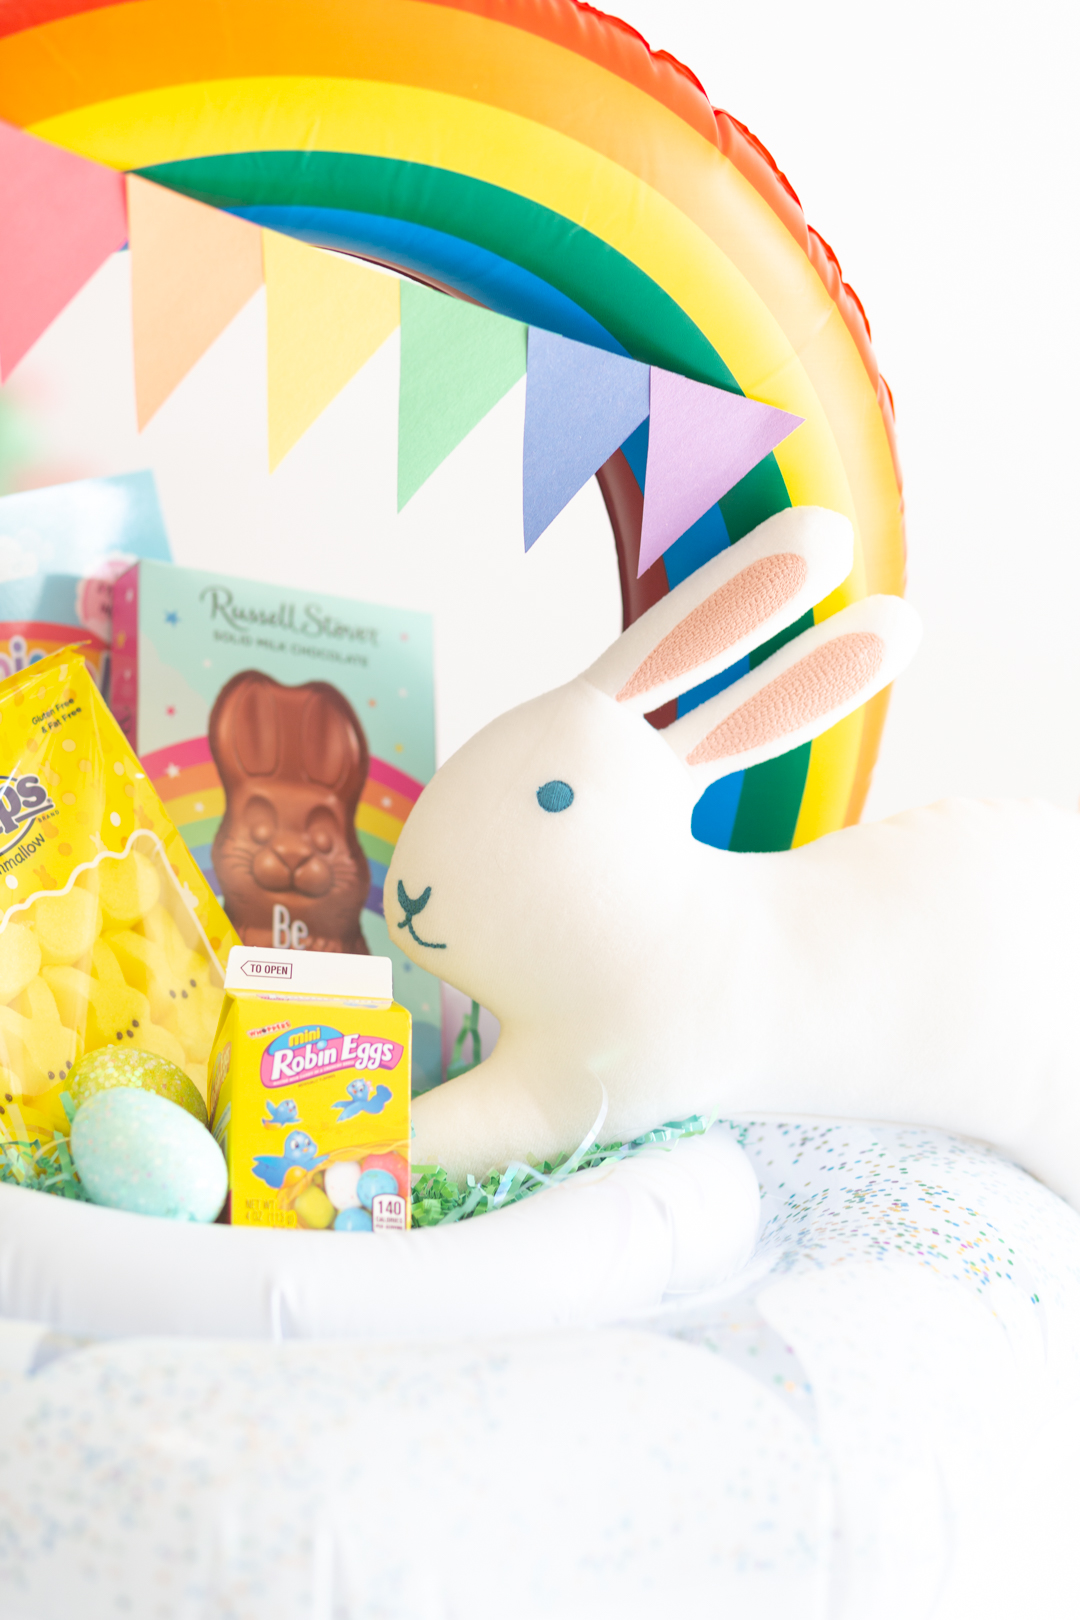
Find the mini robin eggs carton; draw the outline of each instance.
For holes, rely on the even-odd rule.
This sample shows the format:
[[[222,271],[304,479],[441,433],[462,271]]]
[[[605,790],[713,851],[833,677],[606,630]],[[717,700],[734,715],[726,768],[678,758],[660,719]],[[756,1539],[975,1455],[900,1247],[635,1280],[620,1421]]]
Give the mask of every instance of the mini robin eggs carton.
[[[49,1142],[70,1128],[63,1102],[68,1073],[82,1053],[108,1046],[137,1048],[174,1062],[206,1094],[207,1063],[224,993],[223,964],[236,937],[77,652],[67,649],[35,662],[0,684],[0,1141]]]
[[[407,1230],[410,1220],[411,1015],[393,1000],[391,960],[381,957],[237,946],[230,951],[225,978],[225,1000],[210,1062],[210,1125],[225,1155],[229,1173],[229,1218],[232,1224],[343,1231]]]

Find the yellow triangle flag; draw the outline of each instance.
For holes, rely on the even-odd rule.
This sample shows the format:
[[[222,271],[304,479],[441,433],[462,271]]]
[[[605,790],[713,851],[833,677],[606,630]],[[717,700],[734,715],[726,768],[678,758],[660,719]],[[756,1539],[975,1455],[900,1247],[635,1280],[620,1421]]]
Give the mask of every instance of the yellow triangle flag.
[[[260,228],[132,174],[127,179],[137,423],[141,431],[191,368],[259,288],[263,278]]]
[[[343,387],[370,358],[400,323],[400,282],[394,277],[272,231],[263,231],[263,242],[267,305],[269,449],[270,469],[274,469]]]

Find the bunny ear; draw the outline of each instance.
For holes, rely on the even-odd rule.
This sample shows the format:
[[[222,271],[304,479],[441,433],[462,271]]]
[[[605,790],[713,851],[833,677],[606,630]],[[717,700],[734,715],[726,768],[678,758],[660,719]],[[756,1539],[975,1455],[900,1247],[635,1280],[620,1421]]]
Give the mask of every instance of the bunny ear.
[[[227,791],[245,777],[273,776],[280,760],[282,740],[272,694],[276,683],[258,671],[245,670],[232,677],[219,692],[210,714],[208,725],[208,739],[210,750]]]
[[[853,536],[850,523],[839,514],[820,508],[798,507],[776,514],[695,572],[629,627],[584,675],[589,682],[625,706],[642,714],[732,665],[758,645],[787,627],[839,585],[852,568]]]
[[[899,597],[876,596],[863,599],[796,637],[744,677],[659,733],[705,786],[710,781],[756,765],[813,739],[846,717],[894,679],[906,667],[917,646],[922,629],[916,611]]]

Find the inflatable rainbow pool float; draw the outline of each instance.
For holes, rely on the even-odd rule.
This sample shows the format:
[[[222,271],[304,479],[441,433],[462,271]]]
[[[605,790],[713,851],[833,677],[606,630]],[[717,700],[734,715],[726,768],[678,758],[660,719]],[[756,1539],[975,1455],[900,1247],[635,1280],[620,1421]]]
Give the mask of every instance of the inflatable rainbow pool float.
[[[702,1613],[820,1616],[1072,1616],[1077,1585],[1075,1456],[1080,1436],[1080,1225],[1063,1201],[986,1147],[915,1126],[746,1119],[626,1160],[486,1219],[352,1245],[276,1232],[159,1222],[0,1186],[0,1601],[5,1620],[134,1614],[415,1617],[510,1606],[516,1620]],[[679,66],[615,20],[560,0],[9,0],[0,7],[0,116],[55,143],[294,235],[371,258],[506,314],[738,391],[806,418],[796,432],[636,583],[621,558],[628,618],[780,506],[817,503],[845,513],[856,528],[856,569],[818,613],[903,584],[902,507],[888,391],[877,373],[863,311],[765,150]],[[802,750],[731,781],[710,830],[737,849],[798,844],[858,818],[884,719],[884,697]],[[178,821],[211,837],[221,792],[203,751],[147,762]],[[417,786],[374,767],[358,823],[369,854],[392,844]],[[617,536],[640,512],[644,443],[639,429],[600,475]]]
[[[310,0],[302,9],[286,0],[23,0],[0,15],[0,117],[49,141],[306,240],[367,256],[519,319],[751,396],[804,418],[805,423],[623,594],[629,618],[723,546],[786,504],[818,504],[847,514],[856,529],[856,568],[818,616],[870,593],[903,590],[902,504],[889,393],[878,372],[863,311],[827,245],[807,226],[795,194],[761,145],[731,116],[713,110],[694,76],[667,55],[651,53],[632,28],[565,0]],[[882,696],[814,743],[714,787],[707,839],[738,849],[788,847],[859,819],[888,701]],[[632,500],[644,474],[642,429],[601,479],[610,509]]]

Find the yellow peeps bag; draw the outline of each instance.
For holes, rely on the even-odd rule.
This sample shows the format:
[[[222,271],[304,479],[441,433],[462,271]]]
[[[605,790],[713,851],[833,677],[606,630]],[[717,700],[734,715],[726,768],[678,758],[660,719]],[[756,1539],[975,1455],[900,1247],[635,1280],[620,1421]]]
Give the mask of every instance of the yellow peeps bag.
[[[110,1045],[137,1047],[168,1059],[186,1071],[205,1098],[207,1064],[223,998],[223,966],[237,937],[98,692],[81,655],[67,648],[0,682],[0,1140],[26,1141],[69,1128],[62,1101],[67,1073],[83,1052]]]

